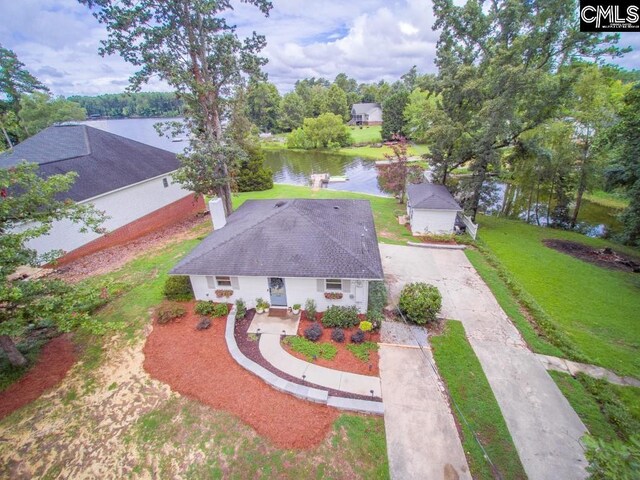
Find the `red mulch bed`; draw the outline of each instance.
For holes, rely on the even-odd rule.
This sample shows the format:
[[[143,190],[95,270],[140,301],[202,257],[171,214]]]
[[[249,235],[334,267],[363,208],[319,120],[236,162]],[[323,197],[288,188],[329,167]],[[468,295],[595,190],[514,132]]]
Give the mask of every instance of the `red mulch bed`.
[[[155,325],[147,340],[144,350],[145,357],[144,368],[153,377],[167,384],[177,392],[211,406],[234,414],[280,448],[310,448],[322,443],[340,412],[329,407],[304,401],[273,389],[261,380],[238,365],[228,353],[224,335],[226,319],[213,319],[210,329],[199,331],[195,329],[199,317],[193,313],[193,302],[188,307],[189,313],[184,317],[166,325]]]
[[[35,365],[19,380],[0,393],[0,420],[16,410],[39,398],[41,394],[58,384],[65,376],[76,360],[76,352],[69,335],[65,334],[57,337],[48,342],[43,348]]]
[[[332,360],[321,358],[316,359],[313,363],[325,367],[364,375],[379,376],[379,356],[378,351],[370,351],[370,360],[366,363],[356,358],[346,347],[350,341],[351,335],[357,331],[359,327],[354,327],[347,329],[343,329],[345,332],[345,343],[337,343],[331,339],[331,333],[333,329],[323,327],[323,333],[318,342],[329,342],[336,346],[338,351],[336,357]],[[298,332],[298,336],[304,336],[304,330],[314,323],[307,319],[304,310],[299,323]],[[293,350],[288,345],[282,344],[287,352],[296,357],[305,361],[310,361],[307,357]],[[380,334],[372,331],[369,337],[369,333],[365,334],[365,341],[370,341],[376,343],[380,342]],[[322,315],[321,312],[318,316],[321,322]],[[361,316],[363,321],[365,316]]]

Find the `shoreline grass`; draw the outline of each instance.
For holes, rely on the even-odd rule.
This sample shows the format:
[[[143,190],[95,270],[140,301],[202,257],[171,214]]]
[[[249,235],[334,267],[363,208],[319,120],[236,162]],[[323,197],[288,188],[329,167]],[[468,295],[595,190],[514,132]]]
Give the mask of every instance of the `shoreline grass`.
[[[441,335],[429,337],[439,372],[446,384],[450,395],[464,415],[468,424],[460,418],[460,414],[454,407],[452,410],[462,430],[462,442],[473,478],[490,480],[497,478],[472,433],[475,432],[495,467],[500,472],[500,478],[523,479],[527,477],[497,402],[480,364],[467,339],[461,321],[448,320]]]

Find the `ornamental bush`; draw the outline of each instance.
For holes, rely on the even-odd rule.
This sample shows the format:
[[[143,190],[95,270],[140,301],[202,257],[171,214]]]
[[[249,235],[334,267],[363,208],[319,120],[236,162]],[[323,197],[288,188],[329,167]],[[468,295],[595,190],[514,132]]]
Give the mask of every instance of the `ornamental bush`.
[[[316,319],[316,312],[317,314],[316,306],[316,302],[312,299],[307,299],[305,303],[305,306],[306,316],[308,320],[315,321]]]
[[[399,307],[402,313],[412,322],[422,325],[436,320],[436,317],[441,308],[442,298],[440,292],[435,286],[420,282],[416,282],[405,285],[401,292],[399,302]]]
[[[155,313],[156,319],[159,324],[166,324],[175,319],[184,316],[186,313],[186,309],[179,304],[171,302],[164,302],[156,309]]]
[[[224,303],[220,303],[218,304],[214,304],[211,315],[214,317],[222,317],[227,315],[228,313],[228,305]]]
[[[237,299],[235,303],[236,307],[236,318],[240,320],[244,318],[246,314],[246,305],[243,299]]]
[[[341,328],[336,328],[332,331],[331,335],[331,339],[336,342],[339,343],[343,343],[345,339],[345,334],[343,329]]]
[[[196,303],[195,312],[200,315],[216,317],[226,316],[228,313],[228,308],[227,304],[221,303],[217,304],[210,301],[200,301]]]
[[[370,281],[368,287],[368,310],[375,312],[382,312],[387,302],[387,291],[385,285],[383,281]]]
[[[190,280],[188,276],[169,276],[165,282],[163,289],[163,294],[168,300],[185,301],[192,300],[194,296]]]
[[[363,343],[365,339],[365,335],[363,331],[359,330],[357,331],[351,335],[351,342],[354,343],[358,344]]]
[[[309,340],[315,342],[319,340],[322,335],[323,331],[322,327],[317,323],[316,323],[304,330],[304,336]]]
[[[208,329],[211,325],[211,320],[207,317],[201,317],[198,322],[196,326],[196,329],[200,331],[203,330]]]
[[[330,306],[325,312],[322,319],[322,322],[325,327],[336,327],[347,328],[355,326],[359,324],[358,312],[355,306]]]

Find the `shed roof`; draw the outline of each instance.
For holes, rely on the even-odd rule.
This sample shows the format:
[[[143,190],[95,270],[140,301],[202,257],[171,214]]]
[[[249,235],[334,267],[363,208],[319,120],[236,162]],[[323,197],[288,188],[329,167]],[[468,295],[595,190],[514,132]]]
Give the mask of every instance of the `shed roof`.
[[[270,200],[249,200],[227,218],[227,224],[222,228],[214,231],[172,269],[171,274],[337,278],[383,279],[383,273],[372,212],[369,202],[365,200],[274,199]]]
[[[77,201],[82,201],[130,185],[174,171],[179,167],[179,161],[173,153],[117,135],[85,125],[75,124],[51,126],[17,145],[11,150],[0,154],[0,169],[17,165],[21,160],[39,164],[39,174],[44,177],[76,171],[79,176],[64,197]]]
[[[408,186],[407,191],[409,202],[412,208],[422,209],[443,210],[454,210],[458,211],[462,210],[460,206],[456,201],[447,188],[443,185],[428,183],[422,183],[418,184],[412,184]]]

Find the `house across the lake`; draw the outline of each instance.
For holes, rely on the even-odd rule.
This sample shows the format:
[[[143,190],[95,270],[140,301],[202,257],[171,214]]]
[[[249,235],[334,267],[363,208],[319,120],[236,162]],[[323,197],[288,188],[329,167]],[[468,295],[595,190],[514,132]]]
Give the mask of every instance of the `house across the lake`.
[[[171,274],[190,276],[196,300],[229,301],[243,299],[249,307],[255,306],[256,299],[261,298],[270,303],[272,307],[286,308],[298,304],[304,305],[307,299],[315,300],[318,311],[324,311],[331,305],[354,306],[363,314],[368,310],[368,282],[383,280],[383,273],[371,207],[367,200],[328,200],[294,199],[248,200],[226,219],[219,198],[209,203],[215,230],[172,269]]]
[[[91,203],[109,217],[102,226],[109,232],[104,235],[92,232],[79,232],[80,226],[68,220],[54,222],[52,230],[49,234],[30,241],[27,245],[41,253],[56,250],[67,252],[58,262],[64,263],[79,257],[117,244],[121,244],[159,228],[176,222],[205,209],[204,200],[195,198],[192,193],[172,181],[172,174],[179,168],[179,161],[173,153],[81,124],[69,124],[49,127],[0,155],[0,168],[9,168],[23,161],[39,164],[38,174],[44,177],[76,171],[78,175],[74,184],[62,197],[80,203]]]
[[[445,186],[431,183],[421,183],[419,184],[410,184],[407,189],[407,211],[413,235],[436,234],[450,234],[454,232],[457,214],[463,210]]]
[[[355,103],[351,109],[351,119],[349,123],[352,125],[382,125],[382,109],[380,103]]]

